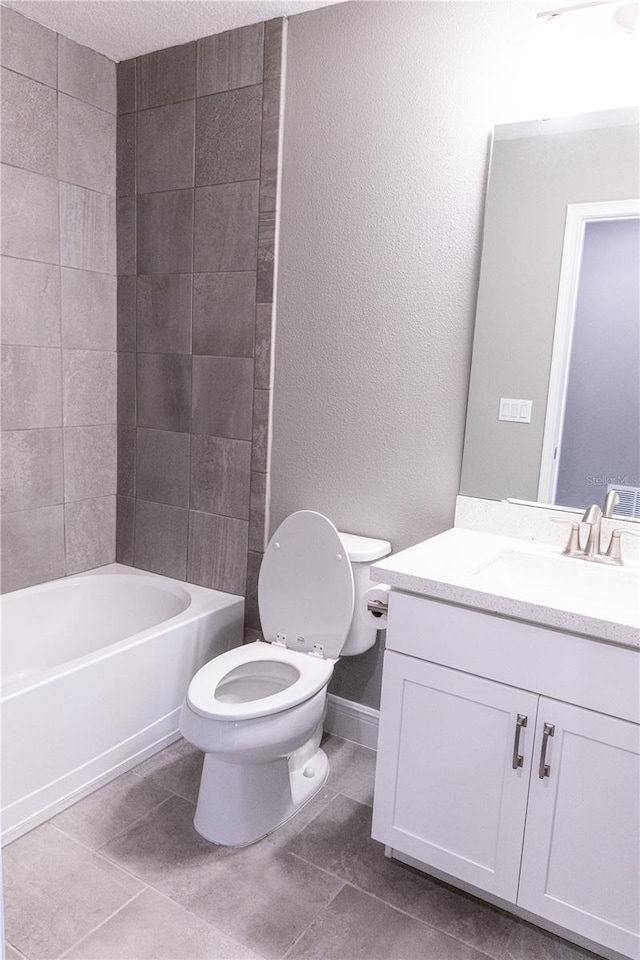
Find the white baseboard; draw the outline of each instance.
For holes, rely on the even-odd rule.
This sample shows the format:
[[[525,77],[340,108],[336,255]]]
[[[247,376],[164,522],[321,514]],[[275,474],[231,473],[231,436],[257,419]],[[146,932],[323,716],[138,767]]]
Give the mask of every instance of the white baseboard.
[[[324,724],[325,731],[338,737],[357,743],[375,750],[377,746],[379,719],[379,711],[364,705],[329,694],[326,718]]]

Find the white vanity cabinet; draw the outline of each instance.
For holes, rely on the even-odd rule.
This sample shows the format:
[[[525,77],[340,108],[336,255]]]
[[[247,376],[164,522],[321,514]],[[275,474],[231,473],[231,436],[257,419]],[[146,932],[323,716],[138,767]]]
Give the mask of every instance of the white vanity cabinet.
[[[394,591],[391,596],[384,668],[372,834],[399,857],[508,907],[559,932],[568,931],[634,960],[640,956],[640,659],[639,652]]]

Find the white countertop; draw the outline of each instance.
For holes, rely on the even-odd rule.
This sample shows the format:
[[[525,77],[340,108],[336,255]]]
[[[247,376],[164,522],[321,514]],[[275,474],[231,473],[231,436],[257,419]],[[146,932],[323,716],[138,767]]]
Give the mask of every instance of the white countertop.
[[[371,578],[400,590],[488,612],[640,649],[640,565],[627,562],[621,568],[562,557],[560,548],[540,543],[459,528],[454,528],[372,565]],[[505,579],[499,578],[499,567],[510,562],[511,557],[517,562],[516,571],[524,570],[530,564],[533,571],[551,572],[546,585],[536,582],[536,578],[512,573]],[[571,588],[565,588],[563,581],[566,576],[571,580]],[[624,603],[616,601],[616,595],[624,597]]]

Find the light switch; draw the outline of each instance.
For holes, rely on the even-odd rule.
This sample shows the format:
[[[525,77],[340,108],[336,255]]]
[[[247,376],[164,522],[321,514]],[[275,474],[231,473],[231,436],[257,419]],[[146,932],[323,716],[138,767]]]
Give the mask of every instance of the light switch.
[[[528,400],[508,398],[501,398],[499,409],[499,420],[512,422],[531,423],[532,401]]]

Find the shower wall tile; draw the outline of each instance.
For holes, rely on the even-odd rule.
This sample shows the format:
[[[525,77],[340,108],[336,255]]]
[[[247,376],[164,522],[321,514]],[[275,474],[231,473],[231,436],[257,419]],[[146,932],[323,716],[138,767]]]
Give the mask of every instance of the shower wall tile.
[[[196,43],[192,42],[151,53],[138,57],[136,62],[137,80],[137,109],[142,110],[152,107],[192,99],[196,96]]]
[[[2,396],[2,430],[20,430],[62,426],[61,353],[60,349],[23,346],[3,346],[2,351],[1,374],[0,380]]]
[[[263,553],[249,550],[247,557],[247,571],[245,589],[245,628],[261,631],[261,626],[258,607],[258,580]]]
[[[115,554],[115,502],[117,467],[116,419],[116,357],[117,335],[115,184],[116,168],[115,63],[2,7],[3,104],[2,171],[2,299],[3,379],[2,456],[3,536],[3,590],[9,590],[73,573],[112,560]],[[135,350],[135,315],[131,348]],[[133,276],[133,307],[135,312],[135,280]]]
[[[251,444],[245,441],[231,440],[218,437],[192,435],[191,441],[191,505],[194,509],[208,513],[249,520],[251,464]]]
[[[0,143],[0,154],[3,162],[50,177],[56,177],[57,168],[56,91],[31,79],[3,68],[1,72],[2,99],[0,112],[2,129],[2,137]]]
[[[137,273],[144,274],[191,273],[193,261],[193,190],[178,190],[137,196]]]
[[[117,220],[117,272],[119,276],[126,275],[136,275],[136,243],[137,237],[136,202],[134,197],[118,197],[116,202]]]
[[[124,425],[135,426],[136,422],[137,394],[137,374],[136,369],[137,365],[135,352],[119,352],[117,359],[117,423]]]
[[[264,26],[262,22],[200,39],[197,44],[197,97],[241,87],[254,85],[262,82],[263,64],[263,46]]]
[[[66,428],[64,432],[64,502],[92,499],[114,495],[116,491],[117,463],[117,429],[115,424]]]
[[[2,500],[2,511],[7,512],[57,504],[62,502],[63,463],[62,458],[62,429],[8,430],[1,435],[0,469]]]
[[[266,508],[268,492],[268,477],[266,473],[253,472],[251,476],[250,514],[249,521],[249,549],[259,552],[264,551],[265,547]]]
[[[195,190],[195,233],[194,272],[213,272],[239,270],[255,270],[257,265],[258,203],[259,180],[200,187]]]
[[[134,533],[135,511],[135,501],[132,497],[118,496],[116,500],[116,562],[132,566],[134,561]]]
[[[64,509],[61,504],[11,513],[5,513],[0,517],[1,569],[0,577],[3,593],[65,576],[65,550]]]
[[[189,516],[188,563],[186,578],[190,582],[214,589],[235,594],[243,594],[246,580],[248,531],[248,524],[244,521],[237,519],[196,512],[191,510]]]
[[[116,134],[116,118],[111,114],[61,93],[58,99],[58,175],[62,180],[106,194],[115,195],[115,156],[112,148]]]
[[[189,354],[191,350],[192,278],[191,274],[171,274],[173,275],[139,276],[137,280],[137,347],[140,352]]]
[[[193,433],[225,438],[250,440],[252,431],[253,373],[253,361],[249,359],[230,357],[193,356],[193,405],[191,429]]]
[[[252,469],[259,472],[268,472],[269,464],[269,434],[270,412],[270,391],[266,390],[256,389],[254,393],[252,448]]]
[[[184,507],[189,507],[189,486],[190,434],[138,428],[136,443],[136,479],[135,486],[136,496],[144,500]]]
[[[135,490],[136,427],[118,424],[117,429],[117,495],[127,497],[135,497]]]
[[[64,510],[65,518],[65,536],[66,570],[67,576],[113,562],[115,557],[116,497],[114,495],[97,499],[86,500],[65,504]]]
[[[273,305],[269,303],[259,303],[256,308],[255,343],[254,384],[255,389],[270,390],[271,382],[272,356],[273,318]]]
[[[117,307],[117,281],[115,276],[75,269],[61,268],[61,299],[62,345],[69,348],[110,351],[116,351],[117,341],[116,311]]]
[[[277,178],[279,139],[281,83],[279,79],[265,80],[263,90],[262,131],[261,152],[260,195],[260,213],[267,211],[272,212],[277,209]]]
[[[273,301],[274,287],[275,241],[275,232],[276,218],[274,213],[261,213],[259,223],[258,248],[257,297],[259,303],[268,303]]]
[[[256,304],[256,272],[230,272],[210,274],[197,274],[194,278],[193,354],[223,357],[253,357],[254,347]]]
[[[117,282],[117,347],[119,351],[135,351],[136,347],[136,276],[119,276]]]
[[[9,256],[58,264],[60,250],[58,208],[58,184],[56,180],[3,164],[1,174],[1,253]]]
[[[118,176],[120,253],[118,307],[119,395],[118,560],[241,595],[248,589],[248,618],[258,629],[257,580],[267,524],[269,423],[272,352],[274,266],[283,20],[251,26],[145,56],[118,66]]]
[[[61,35],[58,42],[58,87],[60,91],[112,114],[116,114],[116,64],[106,57]]]
[[[2,41],[0,45],[0,58],[2,65],[14,71],[54,88],[57,82],[57,35],[52,31],[30,20],[3,6],[0,10]]]
[[[2,258],[1,309],[2,320],[0,331],[3,343],[50,347],[60,346],[60,287],[59,268],[55,265],[11,258]]]
[[[63,352],[62,366],[63,384],[63,414],[65,427],[116,424],[117,356],[115,352],[78,350],[65,350]]]
[[[262,85],[256,85],[201,98],[197,101],[196,124],[196,186],[258,179],[260,175],[260,159],[262,96]],[[211,144],[215,144],[215,149],[211,149]]]
[[[75,185],[60,182],[60,261],[62,265],[104,273],[115,274],[116,267],[115,242],[116,238],[115,197],[110,196]]]
[[[137,420],[138,426],[161,430],[171,430],[179,432],[188,432],[190,427],[191,386],[191,356],[165,354],[147,354],[139,353],[137,360]]]
[[[144,193],[173,190],[192,187],[194,181],[195,101],[190,100],[142,111],[137,114],[137,162],[136,175],[138,193]]]
[[[187,562],[188,522],[189,511],[187,509],[159,503],[148,502],[137,498],[135,509],[134,556],[134,566],[153,572],[182,580],[186,580]]]
[[[134,113],[136,109],[136,59],[118,62],[116,68],[117,92],[117,111],[118,115]]]
[[[116,196],[134,196],[136,191],[136,117],[134,113],[117,117],[116,168]]]

